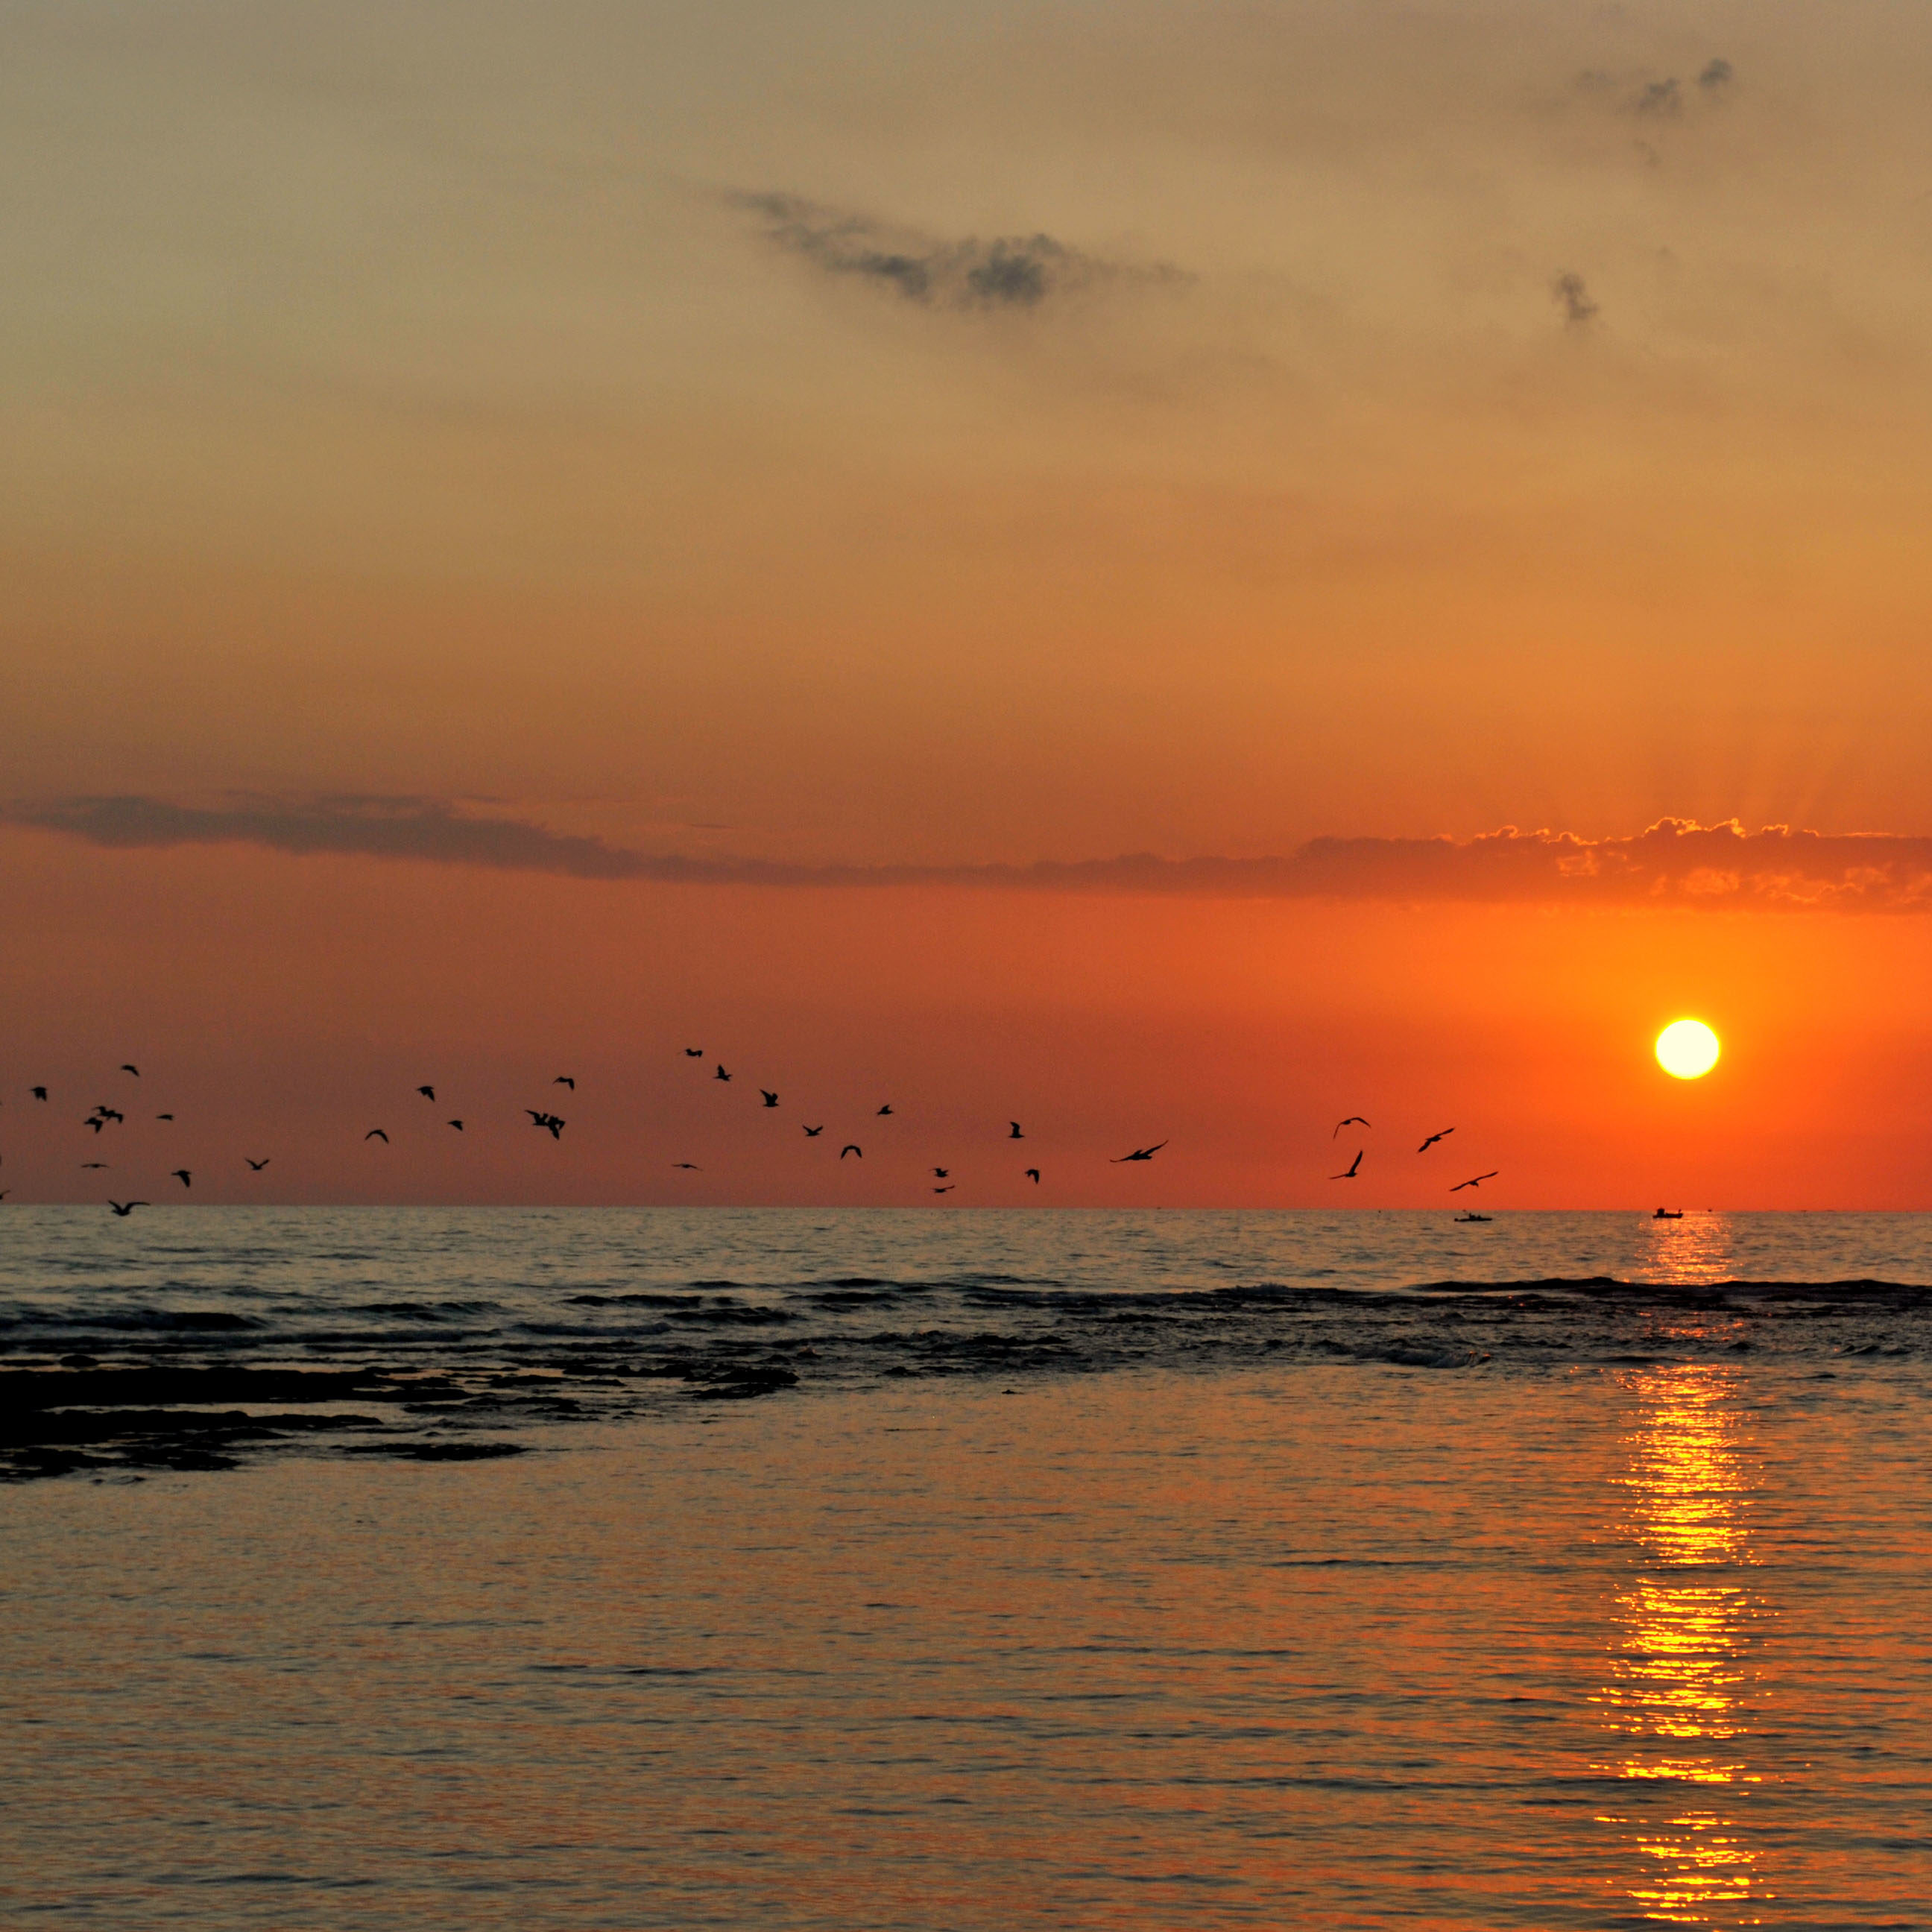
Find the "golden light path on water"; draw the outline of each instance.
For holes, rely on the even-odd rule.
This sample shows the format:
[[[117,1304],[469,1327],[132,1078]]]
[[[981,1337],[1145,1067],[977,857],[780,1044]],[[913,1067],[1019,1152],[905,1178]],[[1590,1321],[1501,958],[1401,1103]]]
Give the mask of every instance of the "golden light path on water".
[[[1642,1917],[1664,1924],[1702,1926],[1755,1925],[1770,1897],[1761,1860],[1741,1819],[1741,1801],[1764,1774],[1751,1766],[1754,1633],[1765,1612],[1753,1580],[1748,1508],[1759,1478],[1732,1372],[1716,1363],[1691,1361],[1643,1369],[1630,1378],[1636,1407],[1624,1437],[1619,1534],[1632,1550],[1631,1577],[1618,1594],[1608,1680],[1600,1696],[1616,1744],[1598,1771],[1651,1790],[1654,1798],[1599,1820],[1623,1831],[1634,1856],[1628,1894]],[[1715,1216],[1660,1225],[1655,1233],[1652,1278],[1690,1283],[1722,1279],[1730,1271],[1724,1221]],[[1730,1340],[1725,1322],[1688,1315],[1669,1331],[1672,1340],[1702,1340],[1715,1352]]]

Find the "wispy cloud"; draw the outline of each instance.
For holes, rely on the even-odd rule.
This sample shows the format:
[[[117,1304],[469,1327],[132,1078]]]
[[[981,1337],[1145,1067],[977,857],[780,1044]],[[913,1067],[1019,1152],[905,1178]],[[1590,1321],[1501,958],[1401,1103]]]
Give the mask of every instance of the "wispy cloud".
[[[786,193],[733,191],[724,197],[729,204],[758,218],[770,242],[832,274],[864,280],[915,304],[959,310],[1030,310],[1061,296],[1109,286],[1180,285],[1191,279],[1172,266],[1113,262],[1085,253],[1046,233],[950,241],[830,208]]]
[[[1572,271],[1558,274],[1552,284],[1552,296],[1563,310],[1567,326],[1581,328],[1598,314],[1598,304],[1592,298],[1583,278]]]
[[[1010,890],[1268,898],[1893,912],[1932,912],[1932,838],[1890,834],[1826,834],[1776,826],[1748,832],[1735,820],[1712,826],[1667,818],[1637,835],[1592,840],[1568,833],[1508,827],[1472,838],[1317,838],[1282,857],[1164,859],[1149,854],[1020,866],[875,866],[652,854],[513,818],[470,816],[448,801],[407,797],[260,800],[194,806],[133,795],[13,802],[0,808],[0,824],[70,836],[98,847],[132,850],[239,843],[301,856],[332,854],[536,873],[596,880],[803,888],[936,886]]]

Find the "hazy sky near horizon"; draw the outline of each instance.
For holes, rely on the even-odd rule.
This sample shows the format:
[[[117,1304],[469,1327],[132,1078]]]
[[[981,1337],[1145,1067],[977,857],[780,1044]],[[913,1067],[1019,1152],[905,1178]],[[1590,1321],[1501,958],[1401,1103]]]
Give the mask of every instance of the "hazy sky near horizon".
[[[1888,1082],[1932,1063],[1916,1008],[1932,821],[1931,483],[1932,16],[1906,4],[98,4],[0,8],[1,869],[40,946],[8,950],[4,1108],[38,1058],[83,1070],[89,1016],[190,1048],[190,1022],[157,987],[194,987],[254,1016],[224,1052],[295,1073],[300,1015],[238,994],[222,958],[289,984],[288,959],[445,978],[438,1051],[497,1069],[508,1010],[402,908],[459,902],[464,934],[550,920],[572,943],[527,968],[537,1012],[618,1016],[605,976],[636,955],[640,1012],[796,1042],[815,1067],[883,1004],[956,1088],[1058,1036],[1072,1082],[1106,1090],[1126,1027],[1126,1071],[1170,1118],[1214,1092],[1226,1142],[1174,1198],[1254,1198],[1271,1186],[1268,1136],[1327,1126],[1368,1076],[1491,1110],[1544,1148],[1550,1202],[1669,1185],[1636,1153],[1658,1125],[1565,1058],[1593,1028],[1643,1030],[1696,1000],[1795,1063],[1828,1034],[1838,1066]],[[1748,1084],[1763,1131],[1712,1178],[1765,1205],[1828,1173],[1840,1198],[1903,1204],[1918,1180],[1863,1138],[1856,1097]],[[1672,910],[1573,902],[1576,866],[1617,863],[1663,818],[1907,841],[1792,877],[1777,844],[1741,898],[1709,864],[1670,872]],[[1299,863],[1298,886],[1111,875],[1077,902],[954,874],[1136,855]],[[1412,843],[1510,826],[1552,832],[1533,890],[1416,881]],[[332,1024],[380,1061],[407,1030],[368,979]],[[1293,856],[1317,839],[1371,842],[1344,902]],[[676,884],[662,860],[794,868],[783,886]],[[1260,1028],[1288,1114],[1234,1086]],[[1279,1008],[1253,1003],[1257,921],[1283,960]],[[1495,1005],[1501,956],[1544,961],[1553,980]],[[1903,1088],[1873,1130],[1890,1148],[1924,1124]],[[1684,902],[1832,903],[1822,913],[1682,910]],[[827,868],[925,874],[855,893]],[[839,964],[838,932],[902,976]],[[1363,964],[1371,928],[1407,973]]]

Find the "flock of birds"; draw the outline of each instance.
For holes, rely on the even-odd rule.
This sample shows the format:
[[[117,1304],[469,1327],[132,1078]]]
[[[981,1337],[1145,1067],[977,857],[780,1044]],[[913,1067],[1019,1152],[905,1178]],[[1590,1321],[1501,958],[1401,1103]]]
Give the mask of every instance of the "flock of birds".
[[[98,1138],[109,1127],[125,1125],[126,1112],[106,1102],[98,1102],[81,1124]],[[524,1108],[532,1128],[560,1142],[568,1121],[549,1108]],[[1164,1138],[1112,1158],[1110,1165],[1149,1163],[1171,1143]],[[932,1167],[932,1193],[940,1196],[954,1192],[958,1184],[948,1166]],[[116,1216],[124,1218],[152,1203],[140,1198],[110,1199],[106,1203]],[[1366,1149],[1360,1147],[1346,1168],[1330,1178],[1332,1181],[1351,1181],[1360,1175]],[[1454,1196],[1497,1178],[1499,1170],[1492,1169],[1456,1183],[1448,1190]],[[1330,1140],[1352,1125],[1372,1130],[1372,1124],[1360,1114],[1352,1114],[1336,1123]],[[1428,1135],[1416,1151],[1420,1156],[1457,1131],[1453,1126]],[[184,1166],[168,1172],[185,1192],[194,1188],[194,1171]],[[856,1140],[843,1142],[837,1159],[865,1159],[865,1148]],[[779,1092],[759,1087],[762,1110],[778,1110],[782,1104]],[[270,1166],[272,1156],[242,1156],[250,1171],[260,1174]],[[434,1082],[417,1085],[415,1095],[433,1105],[438,1098]],[[362,1138],[390,1144],[390,1136],[384,1126],[369,1128]],[[817,1139],[825,1133],[827,1124],[799,1124],[807,1139]],[[1020,1120],[1012,1120],[1005,1140],[1009,1144],[1027,1138]],[[34,1102],[50,1104],[50,1087],[38,1084],[28,1089]],[[734,1076],[722,1062],[716,1062],[712,1078],[715,1082],[730,1084]],[[559,1073],[549,1084],[576,1093],[576,1077]],[[449,1117],[443,1126],[460,1134],[468,1131],[464,1118]],[[1035,1187],[1041,1184],[1042,1170],[1036,1166],[1020,1170]],[[894,1106],[888,1101],[877,1108],[874,1119],[895,1118]],[[670,1164],[675,1171],[704,1172],[697,1162],[682,1160]],[[141,1070],[131,1062],[121,1064],[118,1071],[139,1080]],[[106,1170],[110,1163],[93,1160],[80,1164],[83,1171]],[[706,1058],[704,1048],[686,1047],[684,1057],[700,1060]],[[161,1112],[154,1116],[158,1122],[172,1123],[176,1117],[172,1112]],[[10,1191],[0,1188],[0,1201]]]

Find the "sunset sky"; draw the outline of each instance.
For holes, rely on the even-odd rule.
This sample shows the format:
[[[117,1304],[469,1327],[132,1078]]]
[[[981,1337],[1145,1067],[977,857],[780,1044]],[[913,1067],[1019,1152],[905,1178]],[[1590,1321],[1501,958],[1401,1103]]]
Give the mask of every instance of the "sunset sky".
[[[91,1200],[191,1167],[196,1199],[929,1203],[928,1167],[957,1171],[944,1204],[1444,1206],[1449,1182],[1492,1168],[1483,1206],[1927,1207],[1932,1202],[1932,17],[1906,5],[825,4],[58,2],[0,14],[0,1180],[14,1200]],[[1649,1044],[1682,1014],[1710,1022],[1725,1056],[1702,1082],[1669,1080]],[[572,1124],[554,1143],[520,1111],[556,1104]]]

